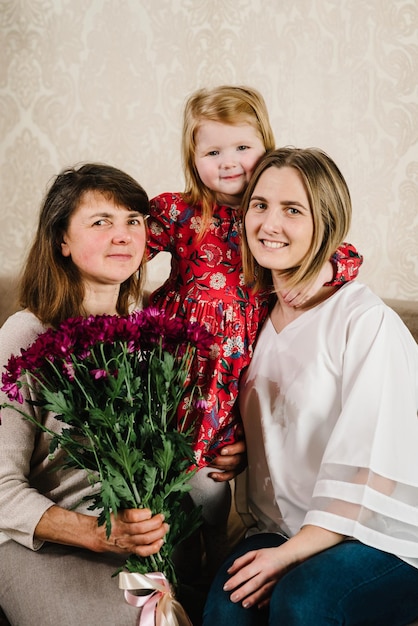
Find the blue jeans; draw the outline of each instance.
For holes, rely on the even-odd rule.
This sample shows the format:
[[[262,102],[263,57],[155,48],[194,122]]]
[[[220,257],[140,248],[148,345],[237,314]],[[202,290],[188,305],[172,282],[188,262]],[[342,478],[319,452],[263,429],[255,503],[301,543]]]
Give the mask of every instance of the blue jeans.
[[[241,604],[231,603],[228,592],[223,591],[223,586],[228,578],[227,569],[237,557],[251,550],[281,545],[286,539],[276,534],[258,534],[244,540],[219,570],[210,588],[204,611],[203,626],[324,626],[328,625],[397,626],[407,625],[418,616],[418,570],[396,557],[353,540],[347,541],[323,551],[295,567],[282,577],[273,590],[269,607],[261,610],[256,608],[244,609]]]

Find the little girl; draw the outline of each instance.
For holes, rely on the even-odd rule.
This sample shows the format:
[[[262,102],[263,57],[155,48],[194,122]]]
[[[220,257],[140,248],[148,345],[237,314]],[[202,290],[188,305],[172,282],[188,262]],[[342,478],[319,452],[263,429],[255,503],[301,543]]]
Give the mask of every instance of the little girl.
[[[227,483],[216,483],[208,477],[211,463],[222,448],[234,442],[239,435],[240,421],[235,408],[240,374],[250,361],[257,332],[268,313],[268,294],[256,294],[244,284],[240,249],[242,196],[257,162],[268,151],[276,147],[264,99],[256,90],[247,87],[221,86],[210,90],[200,89],[189,98],[185,106],[182,142],[182,151],[186,190],[182,193],[164,193],[151,200],[149,227],[149,259],[161,251],[171,252],[171,273],[166,282],[150,296],[150,303],[169,312],[204,324],[214,337],[211,358],[200,364],[199,375],[205,379],[207,407],[203,413],[186,413],[187,405],[180,406],[179,422],[194,427],[196,465],[202,469],[196,474],[191,495],[196,504],[203,504],[203,517],[210,524],[216,524],[229,513]],[[286,294],[286,300],[296,305],[306,301],[325,283],[336,285],[355,279],[362,259],[351,245],[344,245],[323,269],[318,280],[300,292]]]

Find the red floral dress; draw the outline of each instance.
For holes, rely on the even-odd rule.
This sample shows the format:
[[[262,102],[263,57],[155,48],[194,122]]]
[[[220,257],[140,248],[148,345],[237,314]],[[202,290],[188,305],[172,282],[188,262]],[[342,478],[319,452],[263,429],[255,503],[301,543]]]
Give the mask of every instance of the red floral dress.
[[[234,407],[238,391],[238,383],[242,370],[249,364],[258,329],[268,314],[268,299],[261,294],[255,294],[244,284],[240,248],[241,223],[235,209],[225,206],[215,206],[209,231],[198,241],[201,218],[200,206],[193,207],[184,202],[180,193],[164,193],[151,200],[150,212],[148,253],[150,259],[160,251],[171,252],[171,273],[166,282],[150,296],[150,304],[163,309],[172,316],[181,316],[204,325],[214,336],[210,359],[200,359],[198,373],[206,391],[207,408],[191,410],[186,417],[187,399],[179,409],[179,423],[194,427],[194,436],[196,463],[200,467],[210,464],[220,448],[235,441],[240,419]],[[351,245],[345,243],[333,258],[336,268],[336,276],[332,284],[340,284],[356,277],[363,259]]]

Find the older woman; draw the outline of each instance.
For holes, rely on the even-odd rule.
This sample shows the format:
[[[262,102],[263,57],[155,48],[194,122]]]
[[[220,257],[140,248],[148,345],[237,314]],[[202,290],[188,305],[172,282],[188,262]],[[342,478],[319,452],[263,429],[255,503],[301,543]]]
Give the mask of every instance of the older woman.
[[[1,411],[0,440],[0,603],[13,626],[34,624],[134,626],[137,620],[137,609],[127,604],[112,575],[131,553],[146,557],[159,551],[168,528],[161,514],[154,515],[147,509],[128,509],[113,519],[110,537],[80,501],[92,490],[84,471],[71,469],[60,469],[63,453],[58,451],[54,460],[49,460],[49,438],[9,408]],[[76,169],[65,170],[54,181],[47,194],[40,212],[38,227],[22,276],[20,298],[23,310],[10,317],[0,330],[0,364],[6,364],[10,356],[27,347],[49,326],[55,326],[68,317],[102,314],[125,314],[141,294],[141,282],[146,236],[145,216],[148,211],[148,198],[141,186],[128,175],[112,167],[98,164],[88,164]],[[59,423],[51,413],[42,418],[53,431]]]

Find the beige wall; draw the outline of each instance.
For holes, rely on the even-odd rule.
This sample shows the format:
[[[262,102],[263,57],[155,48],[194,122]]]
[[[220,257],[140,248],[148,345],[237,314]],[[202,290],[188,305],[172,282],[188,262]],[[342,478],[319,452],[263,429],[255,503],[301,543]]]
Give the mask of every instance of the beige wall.
[[[353,195],[354,220],[349,239],[366,257],[360,277],[384,297],[418,300],[418,0],[0,0],[0,280],[18,272],[32,233],[40,200],[51,177],[65,166],[88,160],[104,161],[128,171],[142,183],[150,195],[183,188],[180,157],[181,110],[186,96],[197,87],[222,83],[249,84],[258,88],[266,97],[278,145],[321,146],[337,161],[346,177]]]

